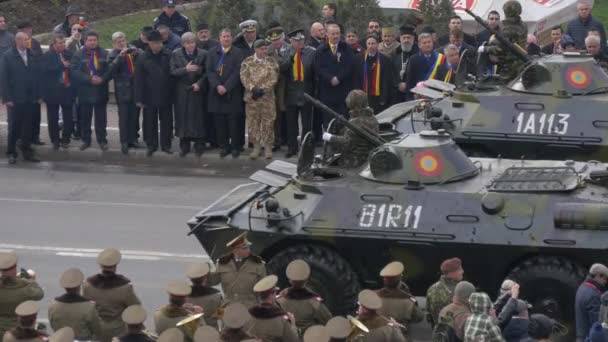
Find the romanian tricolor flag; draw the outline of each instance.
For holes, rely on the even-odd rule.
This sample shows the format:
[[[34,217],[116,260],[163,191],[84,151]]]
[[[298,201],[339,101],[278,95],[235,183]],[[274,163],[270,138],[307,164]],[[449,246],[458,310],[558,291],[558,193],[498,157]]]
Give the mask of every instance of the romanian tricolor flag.
[[[89,75],[92,76],[98,76],[99,68],[99,52],[96,48],[96,50],[92,51],[89,60]]]
[[[435,60],[431,68],[427,74],[427,75],[426,79],[436,79],[439,68],[442,64],[444,64],[446,59],[444,55],[440,53],[435,52],[434,54]]]
[[[65,86],[68,87],[70,84],[69,73],[69,69],[64,67],[64,59],[61,53],[57,52],[57,58],[62,67],[62,71],[60,75],[59,81]]]
[[[364,87],[365,92],[369,95],[376,96],[380,96],[380,74],[381,70],[380,57],[380,53],[378,52],[376,53],[375,60],[372,67],[371,74],[371,87],[370,84],[368,74],[369,74],[368,69],[367,57],[369,56],[367,50],[364,55],[363,71],[364,73]]]
[[[294,56],[293,67],[292,65],[293,73],[293,77],[294,81],[298,81],[300,82],[304,81],[304,69],[301,55],[301,51],[297,51]]]
[[[134,74],[134,69],[133,56],[130,54],[126,54],[126,63],[128,72],[130,76],[133,76]]]

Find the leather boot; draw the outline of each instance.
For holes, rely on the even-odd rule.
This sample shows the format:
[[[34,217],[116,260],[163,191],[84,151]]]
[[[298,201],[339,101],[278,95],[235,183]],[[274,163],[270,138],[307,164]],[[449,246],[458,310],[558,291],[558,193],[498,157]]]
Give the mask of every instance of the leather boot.
[[[250,158],[254,160],[258,158],[260,154],[261,150],[261,148],[260,144],[254,144],[253,147],[253,149],[250,155]]]

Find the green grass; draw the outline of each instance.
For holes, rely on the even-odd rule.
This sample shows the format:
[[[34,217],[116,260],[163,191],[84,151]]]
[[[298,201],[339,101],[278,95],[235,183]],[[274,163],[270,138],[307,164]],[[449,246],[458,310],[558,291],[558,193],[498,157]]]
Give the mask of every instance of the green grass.
[[[139,35],[140,30],[144,26],[153,24],[153,19],[161,12],[144,12],[146,13],[141,13],[110,18],[91,23],[91,27],[97,31],[100,35],[100,46],[104,48],[111,48],[111,35],[115,32],[119,31],[125,33],[129,41],[136,39]],[[194,29],[198,9],[194,9],[183,12],[183,14],[189,17],[192,28]]]
[[[594,3],[594,8],[592,14],[603,23],[604,23],[605,27],[608,25],[608,1],[604,0],[596,0]]]

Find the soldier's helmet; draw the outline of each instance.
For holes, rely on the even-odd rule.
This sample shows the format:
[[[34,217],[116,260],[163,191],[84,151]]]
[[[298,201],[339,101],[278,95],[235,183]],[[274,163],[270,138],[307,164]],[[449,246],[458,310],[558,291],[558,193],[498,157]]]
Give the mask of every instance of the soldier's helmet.
[[[503,10],[505,14],[506,17],[513,17],[520,16],[522,12],[522,7],[520,3],[516,0],[508,0],[503,6]]]
[[[367,94],[363,90],[355,89],[350,92],[347,96],[345,101],[348,109],[352,111],[353,110],[357,110],[364,109],[369,107]]]

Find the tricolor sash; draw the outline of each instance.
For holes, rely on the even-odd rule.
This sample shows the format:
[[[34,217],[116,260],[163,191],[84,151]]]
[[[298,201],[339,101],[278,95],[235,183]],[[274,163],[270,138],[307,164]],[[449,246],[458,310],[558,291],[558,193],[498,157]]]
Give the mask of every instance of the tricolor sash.
[[[64,61],[63,57],[61,53],[57,52],[56,55],[57,55],[57,59],[62,69],[59,76],[59,82],[66,86],[66,87],[70,85],[69,73],[69,69],[64,67]]]
[[[497,64],[493,64],[493,65],[488,66],[487,71],[489,75],[497,75],[498,70],[498,66]]]
[[[220,48],[222,53],[220,58],[216,66],[216,70],[217,74],[221,77],[223,73],[224,64],[223,64],[226,54],[229,53],[230,49],[231,48],[226,49],[226,52],[221,46]]]
[[[89,59],[89,75],[92,76],[98,76],[99,68],[99,52],[96,48],[96,50],[92,51],[91,55]]]
[[[298,81],[300,82],[304,81],[304,71],[302,59],[301,55],[301,51],[297,51],[294,56],[293,67],[292,65],[293,73],[293,77],[294,81]]]
[[[372,67],[371,87],[369,85],[368,72],[368,66],[367,62],[368,52],[366,51],[364,55],[363,71],[364,75],[364,89],[366,93],[373,96],[380,96],[380,71],[381,67],[380,62],[380,53],[378,52],[376,53],[375,60]],[[370,88],[371,88],[371,94],[370,93]]]
[[[430,79],[434,79],[436,78],[439,67],[444,63],[445,63],[445,57],[442,53],[433,52],[432,57],[435,60],[430,64],[432,64],[431,68],[430,68],[425,77],[426,80]]]
[[[134,69],[133,56],[130,54],[126,54],[125,59],[129,76],[133,76],[134,74]]]

